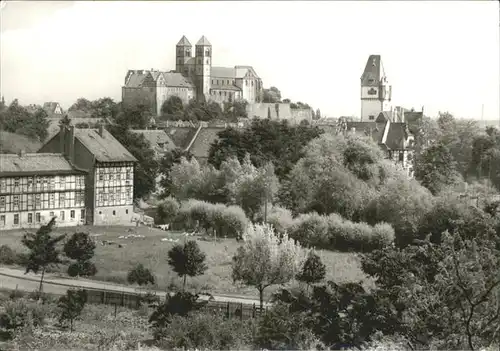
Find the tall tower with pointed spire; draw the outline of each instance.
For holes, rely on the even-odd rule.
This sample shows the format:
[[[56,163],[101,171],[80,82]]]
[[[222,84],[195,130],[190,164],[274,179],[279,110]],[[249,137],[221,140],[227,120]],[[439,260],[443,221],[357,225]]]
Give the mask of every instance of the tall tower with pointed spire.
[[[187,77],[190,73],[189,70],[188,63],[192,56],[192,45],[187,38],[183,36],[176,46],[176,71],[182,74]]]
[[[205,36],[202,36],[195,46],[195,75],[196,95],[199,100],[203,99],[208,100],[209,98],[211,83],[210,78],[211,74],[212,58],[212,46]]]
[[[361,121],[375,121],[380,112],[390,110],[390,104],[392,92],[392,88],[387,79],[385,73],[380,55],[370,55],[367,62],[362,76],[361,77]]]

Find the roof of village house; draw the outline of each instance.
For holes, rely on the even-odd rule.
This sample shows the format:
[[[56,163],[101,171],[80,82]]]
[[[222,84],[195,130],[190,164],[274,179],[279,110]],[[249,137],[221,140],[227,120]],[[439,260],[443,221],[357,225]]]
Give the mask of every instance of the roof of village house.
[[[364,86],[378,86],[382,78],[385,77],[385,73],[380,55],[370,55],[368,59],[363,73],[361,77],[361,84]]]
[[[55,112],[55,110],[59,104],[58,102],[45,102],[43,106],[43,109],[47,111],[46,112],[50,114]]]
[[[196,46],[211,46],[211,44],[205,36],[202,36],[198,42],[197,41]]]
[[[404,143],[407,138],[407,124],[399,122],[392,122],[390,124],[388,132],[385,143],[388,148],[392,150],[400,150],[404,149]]]
[[[0,154],[18,153],[19,151],[23,150],[26,152],[36,152],[41,148],[43,144],[37,140],[32,139],[24,135],[9,132],[5,131],[0,131]],[[0,162],[0,170],[2,165]]]
[[[193,86],[192,82],[185,77],[180,73],[168,72],[162,72],[162,74],[165,80],[167,86],[182,87],[193,87]]]
[[[209,154],[210,147],[212,143],[219,139],[218,133],[224,130],[224,127],[208,127],[204,128],[201,128],[200,131],[193,142],[189,150],[193,155],[194,157],[199,158],[208,158]]]
[[[165,144],[166,149],[171,150],[177,148],[173,141],[165,131],[159,129],[157,130],[131,130],[131,132],[144,135],[145,139],[148,140],[153,148],[157,146],[160,142],[161,144]]]
[[[0,176],[38,174],[42,175],[45,174],[81,173],[82,171],[76,169],[65,159],[63,155],[55,153],[28,153],[21,156],[18,154],[0,154],[0,163],[1,165]]]
[[[164,129],[166,130],[168,136],[172,139],[174,143],[178,148],[185,149],[188,147],[196,132],[196,128],[192,127],[168,127]]]
[[[211,70],[211,77],[214,78],[234,78],[236,77],[235,73],[236,73],[234,68],[230,67],[212,67]]]
[[[134,162],[138,160],[110,133],[104,128],[102,138],[97,129],[83,129],[75,128],[75,138],[79,140],[94,156],[97,161],[102,162]]]

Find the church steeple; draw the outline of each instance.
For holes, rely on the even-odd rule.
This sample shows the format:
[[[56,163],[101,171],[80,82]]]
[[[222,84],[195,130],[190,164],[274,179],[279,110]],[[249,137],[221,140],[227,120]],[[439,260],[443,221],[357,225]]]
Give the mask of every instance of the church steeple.
[[[207,101],[210,93],[211,84],[210,80],[211,70],[212,46],[206,37],[202,36],[195,46],[195,61],[196,83],[197,96],[200,98],[204,97]]]
[[[188,74],[188,68],[186,65],[189,60],[192,56],[192,45],[186,37],[182,35],[182,37],[176,46],[176,71],[183,74]]]
[[[361,77],[361,121],[374,121],[380,113],[389,109],[389,105],[392,93],[392,88],[388,82],[380,55],[370,55],[368,59],[363,73]]]

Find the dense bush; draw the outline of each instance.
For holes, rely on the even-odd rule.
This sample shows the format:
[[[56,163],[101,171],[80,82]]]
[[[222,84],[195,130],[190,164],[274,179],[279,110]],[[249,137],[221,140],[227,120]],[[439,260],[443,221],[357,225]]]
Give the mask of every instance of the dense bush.
[[[138,264],[128,272],[127,279],[128,283],[132,284],[145,285],[150,284],[154,285],[156,281],[156,279],[152,272],[141,264]]]
[[[291,211],[283,207],[275,206],[268,204],[267,209],[267,223],[272,225],[278,233],[282,234],[286,231],[288,231],[293,224],[293,217]],[[264,214],[265,210],[264,205],[260,210],[255,217],[255,222],[264,222],[265,218]]]
[[[170,224],[175,221],[176,217],[177,217],[179,212],[180,206],[179,202],[173,197],[169,196],[159,204],[156,214],[155,223],[160,224]]]
[[[7,245],[3,245],[1,246],[0,247],[0,264],[7,264],[7,265],[20,263],[20,259],[21,259],[20,255],[10,247]]]
[[[8,300],[3,304],[4,312],[0,316],[0,327],[3,331],[2,333],[4,337],[11,338],[15,335],[16,330],[30,324],[34,326],[38,326],[43,324],[48,313],[48,310],[42,305],[24,299]]]
[[[178,348],[191,350],[196,349],[221,350],[237,350],[252,349],[253,321],[249,320],[227,319],[222,316],[204,312],[194,312],[184,316],[174,316],[159,343],[162,349],[172,350]]]
[[[198,229],[202,228],[206,231],[211,230],[217,230],[217,236],[239,237],[246,227],[248,221],[242,209],[237,206],[226,206],[222,204],[212,204],[207,202],[196,200],[189,200],[182,203],[179,213],[179,217],[188,229]]]
[[[93,276],[97,273],[97,269],[94,263],[90,261],[77,261],[77,262],[70,264],[67,271],[69,276],[73,277],[78,276]]]
[[[394,239],[394,230],[389,224],[383,223],[379,223],[372,227],[365,223],[358,223],[352,222],[343,218],[337,214],[331,214],[327,216],[321,216],[316,213],[310,213],[301,215],[295,219],[290,231],[290,236],[305,246],[347,252],[351,251],[360,252],[367,252],[384,247],[393,243]]]

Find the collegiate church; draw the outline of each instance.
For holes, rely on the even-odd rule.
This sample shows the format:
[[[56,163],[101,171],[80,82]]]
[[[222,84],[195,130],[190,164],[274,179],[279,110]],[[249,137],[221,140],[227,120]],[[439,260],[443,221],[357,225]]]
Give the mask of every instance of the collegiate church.
[[[195,51],[187,38],[183,36],[176,46],[176,71],[163,72],[158,70],[129,70],[126,76],[124,85],[122,89],[122,101],[125,106],[141,102],[151,106],[152,110],[157,116],[161,115],[161,108],[164,102],[171,96],[178,96],[186,104],[192,99],[203,101],[211,100],[221,104],[225,101],[233,101],[244,99],[250,104],[259,103],[262,98],[263,88],[262,81],[251,66],[218,67],[212,65],[213,52],[211,44],[206,37],[202,36],[195,46]]]

